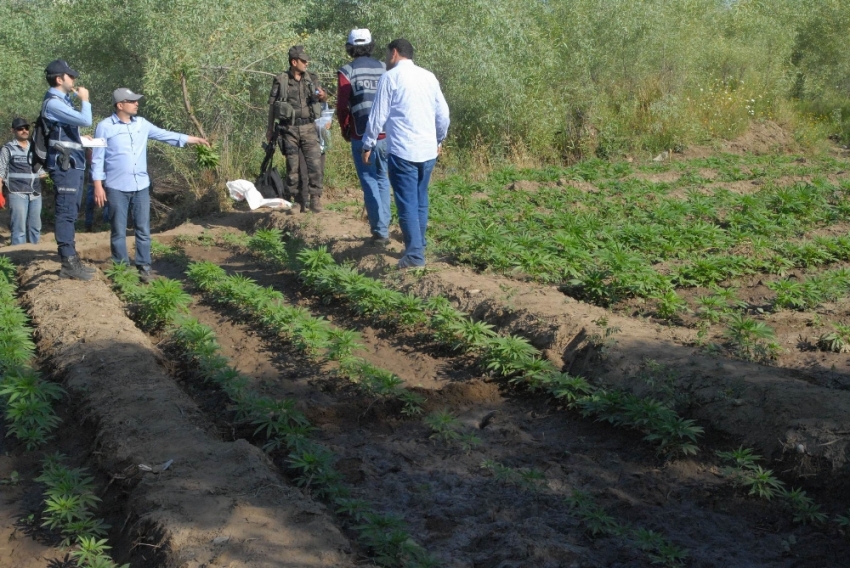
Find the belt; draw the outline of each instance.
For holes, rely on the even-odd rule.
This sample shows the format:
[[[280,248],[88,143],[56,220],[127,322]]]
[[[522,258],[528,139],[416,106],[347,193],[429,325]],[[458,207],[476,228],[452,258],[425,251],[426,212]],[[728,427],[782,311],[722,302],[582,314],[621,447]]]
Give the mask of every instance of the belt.
[[[314,120],[307,118],[308,119],[300,118],[296,118],[292,120],[292,125],[299,126],[303,125],[312,124]]]

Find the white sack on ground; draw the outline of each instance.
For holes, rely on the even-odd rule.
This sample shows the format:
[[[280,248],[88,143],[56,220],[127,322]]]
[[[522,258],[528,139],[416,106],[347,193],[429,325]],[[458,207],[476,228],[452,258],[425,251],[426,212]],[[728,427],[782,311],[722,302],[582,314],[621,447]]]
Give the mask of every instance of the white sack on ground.
[[[252,211],[260,207],[268,207],[274,209],[283,208],[288,209],[292,207],[291,203],[285,200],[278,198],[265,199],[250,181],[240,179],[238,180],[226,182],[231,198],[237,201],[246,201]]]

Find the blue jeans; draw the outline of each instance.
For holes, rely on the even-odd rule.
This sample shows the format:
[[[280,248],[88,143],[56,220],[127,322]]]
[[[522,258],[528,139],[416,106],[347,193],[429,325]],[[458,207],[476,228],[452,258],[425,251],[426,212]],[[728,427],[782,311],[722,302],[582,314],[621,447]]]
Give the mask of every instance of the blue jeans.
[[[83,170],[71,169],[64,171],[54,167],[49,172],[55,188],[55,226],[54,230],[59,256],[65,258],[76,256],[75,239],[75,224],[79,211],[79,195],[83,188]]]
[[[113,262],[130,264],[126,244],[126,231],[129,212],[132,211],[134,222],[135,248],[135,263],[137,268],[149,269],[151,264],[150,209],[150,193],[149,188],[131,192],[125,192],[105,187],[109,209],[109,219],[111,227],[111,252]]]
[[[85,227],[89,228],[93,227],[95,206],[96,206],[94,198],[94,188],[93,184],[89,184],[86,188],[85,209]],[[102,218],[104,223],[109,223],[110,219],[109,214],[109,207],[107,202],[102,209]]]
[[[389,178],[392,185],[405,247],[404,255],[399,262],[404,265],[411,266],[425,266],[425,251],[429,204],[428,199],[428,186],[431,174],[436,162],[436,158],[425,162],[412,162],[390,154],[388,158],[388,168]]]
[[[362,141],[351,139],[351,147],[354,163],[364,195],[364,201],[372,235],[375,237],[388,238],[391,215],[390,204],[390,188],[387,170],[387,162],[386,141],[380,139],[370,155],[371,164],[367,165],[362,162]]]
[[[11,214],[10,223],[12,245],[24,244],[28,241],[34,245],[40,241],[42,196],[33,197],[33,194],[9,192],[8,201]]]

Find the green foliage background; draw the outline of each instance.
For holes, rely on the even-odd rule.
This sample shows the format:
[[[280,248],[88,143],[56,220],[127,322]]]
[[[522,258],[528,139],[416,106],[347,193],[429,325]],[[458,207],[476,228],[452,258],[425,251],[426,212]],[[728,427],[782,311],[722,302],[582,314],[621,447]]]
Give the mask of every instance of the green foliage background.
[[[648,152],[738,135],[751,120],[777,119],[804,139],[833,135],[850,141],[850,50],[846,49],[850,18],[850,2],[835,0],[521,0],[221,0],[3,0],[0,7],[0,123],[6,124],[14,114],[35,117],[45,86],[42,70],[49,60],[63,57],[83,73],[79,83],[91,88],[95,113],[99,118],[111,113],[109,93],[118,86],[127,86],[146,94],[141,113],[166,128],[195,132],[183,105],[180,77],[187,77],[190,99],[209,136],[221,146],[223,176],[245,175],[257,167],[270,77],[256,72],[277,73],[286,68],[286,49],[297,42],[306,44],[314,58],[313,68],[334,88],[336,69],[347,60],[343,46],[348,29],[369,26],[380,47],[402,35],[415,45],[418,63],[434,71],[441,80],[452,112],[451,148],[479,156],[478,164],[529,157],[546,162],[570,161],[592,155],[604,157],[629,152]],[[343,174],[346,145],[336,144],[328,178]],[[177,167],[188,165],[189,156],[164,149],[163,154]]]

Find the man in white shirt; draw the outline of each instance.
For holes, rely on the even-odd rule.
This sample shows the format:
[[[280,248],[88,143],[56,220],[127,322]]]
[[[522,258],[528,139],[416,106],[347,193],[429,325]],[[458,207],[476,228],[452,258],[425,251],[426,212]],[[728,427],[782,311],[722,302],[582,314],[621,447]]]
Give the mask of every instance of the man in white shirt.
[[[389,178],[393,189],[405,246],[404,254],[398,264],[399,268],[425,266],[425,238],[428,216],[428,184],[449,125],[449,110],[438,81],[432,73],[413,64],[413,46],[406,39],[397,39],[388,44],[386,56],[387,72],[380,78],[362,143],[363,161],[367,164],[381,132],[386,132]]]

